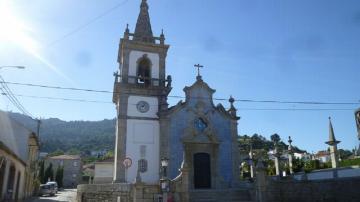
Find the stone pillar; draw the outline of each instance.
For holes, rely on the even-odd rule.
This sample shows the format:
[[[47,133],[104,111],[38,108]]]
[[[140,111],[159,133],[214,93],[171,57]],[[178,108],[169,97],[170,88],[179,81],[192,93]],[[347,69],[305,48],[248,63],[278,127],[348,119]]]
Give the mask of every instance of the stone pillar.
[[[8,182],[9,178],[10,165],[10,161],[7,159],[5,162],[5,169],[3,181],[3,186],[0,190],[2,192],[2,196],[5,197],[7,193]]]
[[[338,158],[337,151],[337,147],[336,145],[332,145],[328,148],[330,148],[330,154],[332,166],[332,168],[338,168]]]
[[[254,176],[255,172],[254,174],[254,169],[253,154],[252,147],[250,147],[249,158],[250,170],[251,178],[252,178],[256,177]]]
[[[289,145],[288,149],[288,153],[289,167],[290,173],[292,176],[294,172],[293,169],[293,162],[292,164],[293,158],[293,154],[292,141],[291,136],[289,136],[289,140],[288,141]]]
[[[359,146],[356,152],[356,155],[359,156],[360,156],[360,108],[356,110],[355,113],[355,117],[357,130],[358,134]]]
[[[114,171],[114,179],[113,177],[114,182],[118,183],[122,182],[126,182],[125,170],[125,166],[123,164],[123,160],[125,159],[126,155],[126,139],[127,121],[126,117],[127,115],[128,95],[120,95],[119,98],[117,105],[117,122],[116,135],[115,150]]]
[[[331,160],[332,164],[332,168],[337,168],[338,166],[338,162],[337,145],[341,142],[337,140],[336,140],[333,127],[332,124],[330,116],[329,119],[329,141],[325,142],[325,143],[329,145],[330,151]]]
[[[276,176],[280,176],[280,170],[279,159],[280,155],[279,155],[277,146],[275,146],[274,155],[275,159],[274,162],[275,166]]]
[[[266,183],[267,178],[266,173],[266,169],[261,158],[259,160],[256,167],[256,189],[255,187],[256,195],[256,202],[266,202],[266,187],[267,181]]]
[[[293,162],[292,164],[293,158],[292,153],[289,153],[289,157],[288,155],[289,159],[289,166],[290,174],[293,175],[294,174],[293,167]]]

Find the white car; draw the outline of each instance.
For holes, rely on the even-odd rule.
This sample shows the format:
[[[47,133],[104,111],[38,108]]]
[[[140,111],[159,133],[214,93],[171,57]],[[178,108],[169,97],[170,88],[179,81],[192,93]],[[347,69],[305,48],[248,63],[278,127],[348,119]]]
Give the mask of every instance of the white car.
[[[55,193],[58,193],[58,186],[57,182],[53,181],[50,181],[46,183],[46,185],[50,185],[53,189],[54,187]]]

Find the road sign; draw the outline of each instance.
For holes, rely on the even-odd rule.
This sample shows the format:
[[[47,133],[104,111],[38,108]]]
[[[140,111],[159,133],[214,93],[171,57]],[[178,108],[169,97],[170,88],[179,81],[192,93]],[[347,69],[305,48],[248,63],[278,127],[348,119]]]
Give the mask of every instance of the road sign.
[[[130,157],[126,157],[123,161],[123,164],[127,170],[129,167],[131,167],[132,163],[132,159]]]

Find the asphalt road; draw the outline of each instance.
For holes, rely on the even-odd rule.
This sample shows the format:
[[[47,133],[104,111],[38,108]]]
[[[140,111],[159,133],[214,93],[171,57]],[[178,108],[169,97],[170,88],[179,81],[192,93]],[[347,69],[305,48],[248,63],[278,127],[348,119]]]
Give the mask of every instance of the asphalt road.
[[[76,198],[77,190],[75,189],[67,189],[60,191],[54,196],[47,196],[35,197],[29,200],[26,201],[29,202],[76,202]]]

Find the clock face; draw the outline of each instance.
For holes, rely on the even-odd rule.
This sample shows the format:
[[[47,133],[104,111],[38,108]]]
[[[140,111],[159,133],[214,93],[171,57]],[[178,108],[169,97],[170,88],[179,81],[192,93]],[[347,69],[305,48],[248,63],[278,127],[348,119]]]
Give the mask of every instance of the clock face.
[[[136,106],[138,111],[142,113],[147,113],[145,112],[149,111],[149,104],[145,101],[139,101]]]

